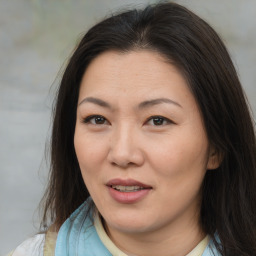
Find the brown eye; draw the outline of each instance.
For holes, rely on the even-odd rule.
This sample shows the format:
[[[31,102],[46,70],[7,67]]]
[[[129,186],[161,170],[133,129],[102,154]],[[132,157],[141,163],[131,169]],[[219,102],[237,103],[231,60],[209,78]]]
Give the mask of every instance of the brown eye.
[[[149,125],[156,126],[168,125],[167,124],[173,123],[172,121],[164,117],[160,116],[152,116],[154,117],[150,117],[147,121],[148,126]]]
[[[94,120],[95,124],[104,124],[106,120],[106,119],[101,116],[97,117],[94,118],[95,122]]]
[[[164,118],[158,117],[156,117],[152,119],[153,124],[156,125],[162,125],[164,122],[165,121]]]
[[[88,116],[90,117],[85,118],[83,122],[85,123],[89,123],[95,125],[100,125],[107,124],[108,121],[103,116],[99,115],[94,115],[92,116]]]

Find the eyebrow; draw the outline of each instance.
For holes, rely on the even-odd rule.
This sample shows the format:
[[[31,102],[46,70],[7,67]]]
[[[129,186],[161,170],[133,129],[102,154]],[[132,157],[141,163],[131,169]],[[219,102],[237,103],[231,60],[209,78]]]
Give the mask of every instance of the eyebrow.
[[[182,106],[178,103],[170,99],[166,98],[158,98],[156,99],[148,100],[140,103],[138,107],[140,109],[149,107],[160,104],[164,103],[173,104],[177,106],[182,108]]]
[[[80,105],[87,102],[93,103],[102,107],[108,108],[111,109],[110,103],[109,105],[107,102],[106,102],[98,98],[90,97],[88,97],[84,99],[77,105]]]
[[[182,108],[182,106],[178,103],[170,99],[166,98],[156,98],[158,99],[154,99],[141,102],[138,106],[138,109],[141,109],[151,107],[155,105],[161,104],[164,103],[173,104],[177,106]],[[93,103],[102,107],[103,107],[107,108],[112,109],[111,105],[103,100],[102,100],[98,98],[90,97],[88,97],[84,99],[77,105],[80,105],[87,102]]]

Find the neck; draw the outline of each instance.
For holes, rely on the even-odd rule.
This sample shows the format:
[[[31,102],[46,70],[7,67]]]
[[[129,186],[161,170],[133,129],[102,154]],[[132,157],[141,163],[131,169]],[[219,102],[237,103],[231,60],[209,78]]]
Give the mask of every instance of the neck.
[[[129,233],[123,232],[117,229],[111,228],[106,225],[106,230],[110,238],[116,245],[119,248],[128,255],[133,255],[140,256],[144,255],[151,256],[159,255],[157,256],[184,256],[194,249],[197,245],[206,235],[201,229],[198,221],[190,221],[192,222],[180,223],[171,229],[167,226],[163,229],[161,231],[157,230],[153,232]]]

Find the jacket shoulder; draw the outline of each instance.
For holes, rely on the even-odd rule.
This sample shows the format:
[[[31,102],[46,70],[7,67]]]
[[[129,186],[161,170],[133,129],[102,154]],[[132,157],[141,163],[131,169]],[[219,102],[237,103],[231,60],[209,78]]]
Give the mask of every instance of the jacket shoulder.
[[[21,244],[12,252],[7,256],[43,256],[44,245],[45,241],[45,234],[38,234],[26,240]]]

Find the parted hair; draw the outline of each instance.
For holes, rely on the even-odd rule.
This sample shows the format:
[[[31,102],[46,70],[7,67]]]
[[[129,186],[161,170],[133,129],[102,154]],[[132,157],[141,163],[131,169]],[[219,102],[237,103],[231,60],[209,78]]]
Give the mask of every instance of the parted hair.
[[[183,6],[168,1],[156,4],[148,5],[142,9],[132,9],[113,14],[101,21],[90,29],[79,42],[72,55],[63,74],[57,93],[53,113],[53,123],[51,141],[51,161],[49,181],[48,187],[42,201],[43,207],[42,227],[47,228],[52,222],[59,227],[81,203],[89,197],[89,193],[83,181],[74,148],[74,134],[76,119],[77,104],[81,79],[88,66],[93,59],[102,53],[111,50],[122,52],[127,52],[135,50],[146,50],[158,52],[168,61],[177,67],[186,80],[191,91],[196,100],[200,110],[210,145],[213,146],[221,161],[219,168],[212,170],[207,170],[202,186],[202,195],[200,221],[203,229],[213,240],[222,256],[256,256],[256,143],[253,119],[236,71],[226,48],[217,33],[205,21]]]

